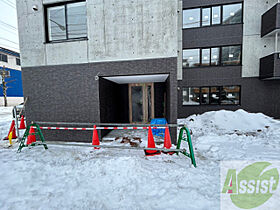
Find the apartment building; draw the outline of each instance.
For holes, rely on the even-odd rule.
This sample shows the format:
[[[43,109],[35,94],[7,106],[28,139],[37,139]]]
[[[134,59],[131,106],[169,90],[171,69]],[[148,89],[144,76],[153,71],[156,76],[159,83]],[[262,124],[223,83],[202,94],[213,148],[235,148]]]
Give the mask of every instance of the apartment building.
[[[19,104],[23,102],[23,98],[22,79],[21,70],[20,55],[19,53],[9,49],[4,48],[0,46],[0,106],[4,106],[4,98],[3,89],[1,86],[2,82],[2,78],[1,74],[4,69],[5,73],[5,81],[8,82],[7,85],[8,89],[7,90],[7,102],[8,106],[14,106]]]
[[[166,118],[169,123],[176,123],[178,118],[213,110],[227,109],[234,110],[241,108],[251,112],[262,112],[276,118],[280,117],[279,99],[278,34],[279,23],[278,18],[278,4],[276,0],[238,0],[136,0],[121,0],[79,0],[75,1],[63,0],[17,0],[18,19],[23,76],[24,97],[28,97],[26,116],[28,121],[73,122],[149,123],[152,118]],[[75,140],[88,141],[92,133],[73,133],[58,131],[49,131],[46,135],[52,140]],[[172,130],[173,138],[176,134],[176,130]]]
[[[234,110],[242,108],[250,112],[262,112],[270,116],[280,118],[279,93],[280,84],[278,70],[279,54],[278,39],[279,5],[278,1],[246,0],[242,1],[238,0],[220,0],[210,1],[204,0],[196,1],[188,0],[183,2],[182,44],[183,66],[182,74],[180,75],[182,80],[178,80],[178,86],[180,89],[178,96],[178,117],[184,117],[191,114],[198,113],[202,113],[206,111],[225,109]]]

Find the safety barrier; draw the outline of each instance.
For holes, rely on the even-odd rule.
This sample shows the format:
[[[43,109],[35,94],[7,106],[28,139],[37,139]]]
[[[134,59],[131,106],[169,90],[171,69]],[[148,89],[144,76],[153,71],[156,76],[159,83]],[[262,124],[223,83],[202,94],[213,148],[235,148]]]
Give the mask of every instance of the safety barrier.
[[[49,149],[48,148],[42,133],[41,130],[63,130],[90,131],[94,131],[94,135],[98,135],[96,130],[115,130],[119,129],[126,130],[145,130],[149,129],[148,142],[148,147],[127,147],[121,146],[103,145],[99,145],[99,138],[98,140],[98,144],[94,144],[94,140],[92,145],[88,144],[65,144],[48,142],[48,144],[53,145],[76,146],[94,147],[95,149],[100,148],[125,149],[144,150],[147,155],[151,155],[160,154],[161,151],[165,153],[171,154],[176,153],[177,155],[180,153],[186,156],[191,159],[192,164],[196,167],[196,163],[193,149],[192,145],[190,132],[186,126],[183,126],[180,130],[179,136],[176,149],[171,148],[171,143],[169,131],[168,127],[178,127],[182,125],[170,124],[163,127],[162,125],[153,125],[153,128],[149,125],[137,125],[131,126],[131,124],[97,123],[92,128],[84,127],[44,127],[32,122],[27,128],[22,139],[21,139],[18,151],[19,153],[25,147],[43,145],[45,149]],[[158,148],[154,146],[150,147],[150,137],[151,129],[167,129],[169,137],[169,148]],[[94,125],[87,123],[74,123],[42,122],[38,123],[43,124],[69,125],[78,125],[76,124],[85,125]],[[181,149],[181,145],[182,141],[187,141],[189,148],[189,154],[186,149]],[[41,142],[39,143],[29,137],[34,135],[39,135]],[[154,144],[153,136],[151,136],[153,143]],[[183,137],[186,133],[187,138]],[[164,146],[167,145],[164,141]],[[96,127],[97,124],[100,127]],[[114,126],[108,126],[112,124]],[[164,140],[166,141],[166,136]]]

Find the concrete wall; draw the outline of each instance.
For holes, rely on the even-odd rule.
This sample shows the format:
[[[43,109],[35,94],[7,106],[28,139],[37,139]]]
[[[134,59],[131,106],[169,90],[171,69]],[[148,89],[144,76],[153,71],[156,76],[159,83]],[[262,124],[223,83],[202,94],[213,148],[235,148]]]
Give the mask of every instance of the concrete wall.
[[[177,39],[178,21],[177,14],[178,4],[178,0],[136,0],[138,1],[124,0],[119,1],[113,0],[87,0],[87,6],[88,40],[72,42],[56,43],[45,43],[44,13],[43,4],[58,2],[63,1],[43,0],[17,0],[18,21],[20,40],[20,46],[22,57],[22,66],[25,67],[66,64],[94,62],[122,60],[127,60],[172,57],[177,57],[178,43]],[[33,11],[32,6],[38,5],[38,11]]]
[[[244,18],[243,16],[244,21],[243,34],[243,51],[242,60],[243,66],[242,73],[242,77],[259,77],[259,59],[268,55],[275,51],[275,37],[269,37],[261,38],[261,16],[273,6],[277,3],[277,0],[244,0]]]

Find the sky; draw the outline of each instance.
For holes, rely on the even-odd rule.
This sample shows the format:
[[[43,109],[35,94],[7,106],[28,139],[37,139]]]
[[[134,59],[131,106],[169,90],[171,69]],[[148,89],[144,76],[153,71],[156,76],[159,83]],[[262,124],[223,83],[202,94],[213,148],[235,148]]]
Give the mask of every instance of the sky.
[[[17,17],[16,4],[16,0],[0,0],[0,10],[1,8],[0,17],[0,46],[5,48],[19,52],[18,28]]]

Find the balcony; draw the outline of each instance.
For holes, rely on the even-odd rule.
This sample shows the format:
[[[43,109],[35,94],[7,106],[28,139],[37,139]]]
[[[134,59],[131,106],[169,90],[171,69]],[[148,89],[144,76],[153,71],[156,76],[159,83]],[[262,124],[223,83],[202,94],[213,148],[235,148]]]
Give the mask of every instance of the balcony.
[[[261,33],[261,37],[274,35],[275,33],[280,31],[280,3],[277,3],[276,5],[272,7],[272,8],[262,15]]]
[[[260,59],[260,79],[265,80],[267,80],[280,79],[280,53],[274,53],[272,54],[267,56]]]

